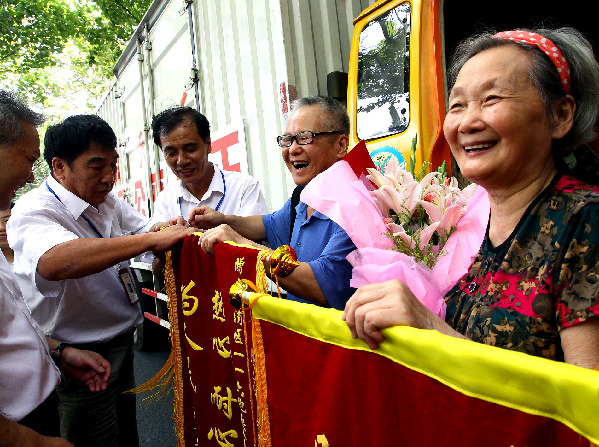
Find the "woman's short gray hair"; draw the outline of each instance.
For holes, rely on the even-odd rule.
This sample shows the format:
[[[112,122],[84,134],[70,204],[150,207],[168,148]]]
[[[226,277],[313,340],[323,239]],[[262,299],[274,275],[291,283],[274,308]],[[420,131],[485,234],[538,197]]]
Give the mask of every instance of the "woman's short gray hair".
[[[554,140],[553,147],[556,151],[571,150],[596,138],[596,126],[599,103],[599,66],[591,45],[581,33],[573,28],[563,27],[564,28],[524,30],[536,33],[551,40],[561,51],[570,66],[571,84],[571,92],[576,104],[576,109],[573,126],[569,133],[560,140]],[[496,33],[488,31],[467,38],[458,45],[448,71],[448,82],[451,90],[462,67],[472,57],[488,49],[508,45],[517,46],[529,52],[531,56],[530,76],[533,84],[537,87],[550,118],[553,119],[553,105],[565,96],[556,67],[547,56],[536,47],[523,43],[492,37]]]
[[[324,131],[330,131],[335,130],[339,131],[348,136],[350,132],[350,120],[346,109],[344,105],[334,98],[319,96],[311,96],[298,99],[293,102],[291,106],[291,112],[289,115],[288,120],[293,116],[298,109],[309,106],[318,105],[322,111],[321,122],[323,129],[318,129]]]

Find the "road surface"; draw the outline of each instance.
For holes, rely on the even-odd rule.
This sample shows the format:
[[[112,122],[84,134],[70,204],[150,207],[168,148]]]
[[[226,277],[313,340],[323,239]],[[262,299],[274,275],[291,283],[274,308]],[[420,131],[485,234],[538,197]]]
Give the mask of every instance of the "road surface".
[[[173,422],[173,395],[172,390],[165,397],[157,402],[147,404],[141,400],[146,395],[137,395],[137,401],[138,407],[137,411],[138,427],[140,443],[140,447],[176,447],[177,445],[174,433]],[[136,384],[140,385],[155,375],[166,362],[170,354],[170,350],[162,350],[160,351],[135,351],[135,366]]]

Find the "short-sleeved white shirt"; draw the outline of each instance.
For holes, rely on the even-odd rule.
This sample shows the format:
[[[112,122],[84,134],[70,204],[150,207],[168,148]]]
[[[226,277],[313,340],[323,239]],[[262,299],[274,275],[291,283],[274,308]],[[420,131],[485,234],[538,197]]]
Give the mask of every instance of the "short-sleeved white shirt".
[[[119,279],[118,270],[123,264],[114,266],[98,273],[76,279],[49,281],[37,274],[37,265],[42,255],[55,246],[79,238],[99,237],[96,230],[106,239],[145,232],[148,220],[112,192],[97,209],[60,185],[54,178],[50,177],[37,188],[23,195],[16,203],[9,221],[7,232],[10,246],[15,252],[14,272],[24,297],[34,317],[47,335],[64,342],[75,343],[104,342],[131,330],[143,320],[139,306],[131,304]],[[36,287],[43,296],[32,293]],[[75,258],[79,255],[75,252],[71,255]]]
[[[154,223],[167,221],[174,217],[181,216],[187,220],[192,209],[199,206],[207,206],[227,215],[234,215],[247,216],[268,214],[268,210],[258,181],[248,175],[230,171],[221,171],[214,163],[214,175],[207,191],[200,200],[191,194],[179,181],[160,192],[154,204],[154,213],[151,220]]]
[[[4,415],[11,420],[18,421],[35,409],[46,399],[57,386],[60,379],[60,372],[50,357],[46,338],[40,328],[33,319],[26,306],[13,275],[12,268],[0,251],[0,413]]]

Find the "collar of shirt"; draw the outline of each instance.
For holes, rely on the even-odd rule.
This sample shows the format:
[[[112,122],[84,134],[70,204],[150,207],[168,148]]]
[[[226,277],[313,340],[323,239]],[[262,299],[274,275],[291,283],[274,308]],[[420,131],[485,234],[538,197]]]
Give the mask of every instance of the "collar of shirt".
[[[46,180],[47,183],[57,196],[61,202],[73,217],[76,220],[82,215],[85,210],[89,209],[96,213],[102,214],[111,213],[114,209],[116,202],[112,192],[110,192],[105,201],[97,209],[87,202],[65,188],[56,180],[50,175]]]
[[[316,210],[314,212],[310,218],[306,219],[307,211],[307,207],[309,207],[305,203],[300,201],[297,206],[296,209],[297,215],[302,217],[303,222],[304,221],[308,221],[311,217],[317,218],[323,220],[328,220],[329,218],[325,215]]]
[[[180,197],[184,200],[194,203],[200,203],[200,201],[204,201],[208,200],[213,193],[220,193],[219,197],[223,197],[221,196],[224,195],[224,189],[223,176],[220,169],[214,164],[212,164],[214,170],[211,182],[205,194],[199,199],[192,195],[182,182],[179,181],[180,189]]]

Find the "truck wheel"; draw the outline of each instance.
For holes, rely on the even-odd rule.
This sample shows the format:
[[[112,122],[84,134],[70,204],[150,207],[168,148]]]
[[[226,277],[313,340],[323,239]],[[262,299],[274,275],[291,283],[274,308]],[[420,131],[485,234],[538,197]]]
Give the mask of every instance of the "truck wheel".
[[[169,343],[168,330],[154,323],[147,320],[144,320],[136,329],[134,335],[134,346],[137,351],[146,351],[163,350],[169,348]]]

